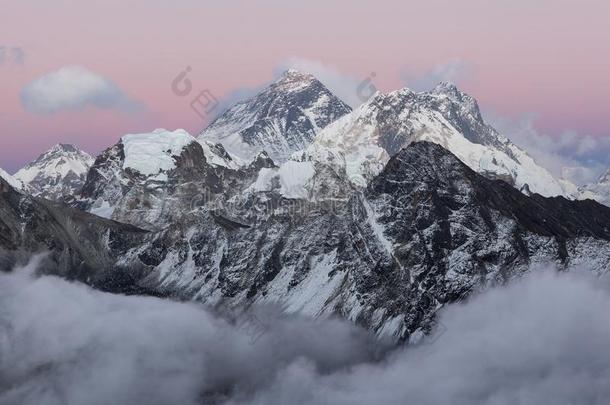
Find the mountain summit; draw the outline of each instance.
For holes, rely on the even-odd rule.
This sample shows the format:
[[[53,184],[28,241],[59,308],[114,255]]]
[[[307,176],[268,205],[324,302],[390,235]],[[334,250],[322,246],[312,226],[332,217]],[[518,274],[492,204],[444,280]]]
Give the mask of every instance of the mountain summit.
[[[41,155],[36,159],[28,164],[14,175],[15,179],[19,180],[28,186],[32,195],[38,196],[52,200],[59,200],[63,198],[75,195],[83,185],[88,171],[93,163],[93,158],[88,154],[69,144],[57,144],[49,150]]]
[[[284,162],[293,152],[306,148],[312,141],[318,132],[332,122],[350,112],[351,108],[332,93],[313,76],[290,68],[277,80],[252,98],[239,102],[213,121],[199,136],[199,140],[222,144],[229,153],[249,162],[263,150],[276,162]]]
[[[355,184],[365,186],[371,178],[380,172],[389,158],[413,141],[428,141],[442,145],[474,170],[490,178],[501,179],[522,190],[527,190],[547,196],[569,195],[577,189],[555,179],[549,171],[541,167],[526,153],[484,121],[476,100],[450,83],[441,83],[429,92],[415,92],[406,88],[386,94],[379,93],[349,114],[342,117],[322,130],[305,154],[311,158],[322,157],[327,160],[332,160],[334,165],[343,160],[346,172]]]

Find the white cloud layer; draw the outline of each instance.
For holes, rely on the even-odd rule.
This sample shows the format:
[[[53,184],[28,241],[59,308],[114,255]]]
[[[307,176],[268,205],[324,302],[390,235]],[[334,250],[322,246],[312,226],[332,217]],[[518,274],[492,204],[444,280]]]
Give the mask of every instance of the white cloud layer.
[[[0,277],[0,404],[168,404],[223,404],[386,405],[404,403],[423,405],[458,403],[464,405],[555,404],[606,404],[610,393],[610,287],[606,280],[582,273],[562,274],[540,270],[506,288],[494,289],[463,304],[449,306],[441,316],[444,333],[430,344],[389,351],[383,345],[374,345],[367,334],[342,321],[313,321],[297,317],[261,316],[267,326],[254,342],[252,332],[261,328],[235,326],[192,304],[143,297],[110,295],[53,277],[32,278],[23,269]]]
[[[128,98],[120,88],[113,82],[81,66],[66,66],[32,81],[22,89],[21,98],[23,107],[30,112],[40,114],[52,114],[63,111],[72,110],[81,110],[87,107],[91,107],[103,109],[114,109],[129,112],[137,111],[142,107],[139,103]]]

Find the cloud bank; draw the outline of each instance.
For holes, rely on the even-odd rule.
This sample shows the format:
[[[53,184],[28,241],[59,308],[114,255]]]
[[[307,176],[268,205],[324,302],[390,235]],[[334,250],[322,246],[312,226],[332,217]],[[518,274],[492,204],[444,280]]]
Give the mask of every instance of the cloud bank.
[[[23,107],[29,112],[46,115],[63,111],[80,110],[90,107],[102,109],[113,109],[128,112],[133,112],[141,109],[140,103],[130,99],[115,83],[81,66],[66,66],[32,81],[22,89],[21,100]]]
[[[236,322],[229,322],[196,305],[146,297],[111,295],[54,277],[35,278],[31,276],[35,263],[9,274],[0,274],[0,404],[76,404],[182,404],[219,403],[230,396],[249,393],[270,383],[275,375],[300,358],[305,358],[321,373],[331,373],[361,362],[373,361],[379,348],[368,334],[352,325],[333,320],[316,322],[300,317],[286,317],[268,312],[257,313],[255,318],[241,318]],[[265,325],[258,329],[254,319]]]
[[[392,350],[372,342],[370,336],[350,324],[338,321],[314,321],[296,317],[268,316],[266,332],[253,342],[249,330],[217,317],[196,305],[151,298],[110,295],[53,277],[32,278],[24,269],[0,277],[0,403],[30,404],[168,404],[310,404],[421,404],[505,405],[520,404],[605,404],[610,396],[610,354],[606,348],[610,337],[610,285],[605,281],[580,272],[559,275],[553,271],[537,271],[508,287],[489,291],[464,304],[448,306],[441,316],[445,333],[427,345]]]

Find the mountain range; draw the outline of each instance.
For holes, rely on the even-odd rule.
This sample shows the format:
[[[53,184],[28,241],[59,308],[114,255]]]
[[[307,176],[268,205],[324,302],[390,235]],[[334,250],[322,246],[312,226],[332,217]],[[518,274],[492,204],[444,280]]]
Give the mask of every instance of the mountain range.
[[[425,93],[403,89],[386,94],[378,93],[353,111],[313,76],[290,70],[255,96],[228,109],[196,137],[182,130],[126,135],[94,159],[70,145],[58,145],[12,176],[0,171],[0,248],[5,269],[39,251],[49,251],[43,271],[82,281],[108,291],[149,294],[201,301],[215,307],[238,310],[259,304],[279,304],[287,311],[319,316],[338,315],[398,341],[415,341],[433,327],[435,313],[447,303],[458,301],[479,290],[517,278],[539,263],[552,262],[561,268],[585,264],[599,274],[610,266],[610,208],[591,200],[578,201],[581,196],[609,201],[610,172],[596,185],[579,188],[554,176],[483,120],[476,100],[446,82]]]

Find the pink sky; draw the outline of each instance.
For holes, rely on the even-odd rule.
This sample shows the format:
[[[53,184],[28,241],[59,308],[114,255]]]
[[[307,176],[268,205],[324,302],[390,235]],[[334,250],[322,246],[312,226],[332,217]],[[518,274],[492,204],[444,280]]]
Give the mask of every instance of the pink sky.
[[[608,1],[524,0],[335,1],[225,0],[164,0],[12,1],[0,0],[0,46],[21,48],[27,56],[22,64],[7,58],[0,65],[1,86],[0,99],[0,167],[13,171],[57,142],[73,143],[93,154],[116,142],[123,133],[150,131],[158,127],[186,129],[196,134],[205,124],[190,108],[187,98],[176,97],[170,90],[171,80],[188,65],[195,90],[208,88],[219,98],[237,88],[254,87],[271,79],[274,71],[292,57],[318,62],[351,77],[364,78],[376,71],[375,83],[383,92],[404,86],[404,77],[421,77],[436,67],[459,59],[469,71],[459,86],[477,98],[483,108],[513,119],[527,113],[536,113],[538,130],[557,135],[569,129],[599,137],[609,135],[607,120],[610,113],[610,31],[606,24],[610,9]],[[114,82],[129,98],[145,104],[146,111],[128,112],[90,108],[44,115],[24,111],[21,101],[21,88],[39,77],[69,65],[79,65]]]

